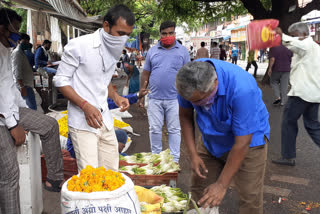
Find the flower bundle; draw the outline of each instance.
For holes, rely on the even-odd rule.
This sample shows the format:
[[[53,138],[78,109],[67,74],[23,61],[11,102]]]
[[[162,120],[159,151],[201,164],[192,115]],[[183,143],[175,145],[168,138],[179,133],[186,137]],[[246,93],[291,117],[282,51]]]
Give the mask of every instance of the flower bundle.
[[[87,165],[86,168],[82,169],[79,176],[75,175],[68,181],[68,183],[67,187],[69,191],[86,192],[86,193],[102,191],[112,191],[117,189],[122,186],[125,182],[125,180],[121,173],[112,171],[113,170],[106,170],[104,167],[94,168],[91,166]]]
[[[59,128],[59,133],[60,135],[65,137],[68,138],[68,130],[67,119],[67,115],[65,115],[65,116],[61,118],[58,120]]]

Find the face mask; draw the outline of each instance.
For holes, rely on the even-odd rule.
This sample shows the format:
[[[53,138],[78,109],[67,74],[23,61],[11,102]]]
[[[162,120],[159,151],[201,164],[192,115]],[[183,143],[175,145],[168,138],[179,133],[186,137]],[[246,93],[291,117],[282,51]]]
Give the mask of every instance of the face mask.
[[[207,97],[203,99],[196,102],[192,102],[194,105],[199,106],[208,106],[213,104],[214,102],[215,96],[217,92],[218,88],[218,84],[217,86],[211,94]]]
[[[121,36],[114,36],[110,34],[105,32],[104,29],[101,29],[100,31],[100,35],[102,43],[102,49],[104,52],[106,51],[110,54],[117,60],[119,60],[125,44],[129,37],[127,35]]]
[[[9,38],[9,42],[11,47],[16,47],[17,45],[17,41],[20,40],[21,37],[20,34],[12,32],[11,31]]]
[[[164,37],[160,39],[161,43],[166,46],[169,46],[173,44],[176,38],[174,37],[176,36],[166,36],[168,37]]]

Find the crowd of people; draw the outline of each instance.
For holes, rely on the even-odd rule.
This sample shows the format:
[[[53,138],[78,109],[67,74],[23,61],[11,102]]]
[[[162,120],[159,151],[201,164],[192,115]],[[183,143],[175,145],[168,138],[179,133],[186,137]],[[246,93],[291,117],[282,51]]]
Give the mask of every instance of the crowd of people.
[[[116,134],[110,109],[118,106],[121,111],[126,111],[134,101],[144,108],[146,94],[149,99],[147,112],[149,127],[150,148],[153,153],[160,153],[162,149],[162,129],[165,120],[169,138],[169,148],[177,165],[180,159],[180,146],[182,137],[188,150],[193,171],[191,191],[195,200],[204,208],[220,205],[232,180],[240,196],[239,203],[239,214],[263,213],[263,188],[270,131],[268,110],[262,99],[262,93],[254,77],[236,65],[239,51],[235,46],[232,50],[232,63],[226,62],[227,56],[226,51],[215,42],[210,52],[202,42],[196,54],[191,56],[187,49],[176,40],[175,33],[176,23],[172,21],[162,22],[159,29],[160,41],[148,51],[140,79],[140,73],[135,64],[138,54],[131,53],[130,58],[123,48],[133,29],[136,17],[126,5],[116,5],[109,9],[104,17],[102,27],[94,32],[71,40],[66,46],[57,70],[53,71],[48,56],[51,42],[47,40],[37,49],[34,57],[35,69],[42,68],[50,73],[54,73],[53,83],[68,100],[68,120],[69,134],[79,171],[89,165],[118,171],[119,165],[119,157],[121,136]],[[2,153],[0,160],[0,214],[20,214],[19,197],[19,169],[15,147],[25,143],[25,132],[39,133],[48,169],[48,175],[44,187],[50,191],[59,192],[63,181],[63,162],[59,138],[59,128],[56,120],[34,110],[34,101],[32,97],[33,84],[31,79],[33,68],[26,53],[30,51],[27,34],[16,39],[19,27],[15,25],[22,19],[13,10],[2,8],[0,14],[0,146]],[[283,33],[279,27],[275,30],[282,38],[282,46],[271,48],[268,72],[276,95],[275,104],[285,105],[282,122],[281,143],[282,157],[272,161],[276,164],[295,166],[296,151],[297,121],[303,114],[305,127],[314,142],[320,147],[320,120],[319,116],[320,90],[320,78],[318,56],[320,56],[320,48],[309,36],[307,24],[297,23],[290,26],[288,30],[290,36]],[[129,77],[129,97],[119,96],[111,82],[116,67],[122,67]],[[256,65],[253,54],[249,53],[248,65]],[[291,88],[287,96],[289,76]],[[17,45],[12,53],[10,48]]]

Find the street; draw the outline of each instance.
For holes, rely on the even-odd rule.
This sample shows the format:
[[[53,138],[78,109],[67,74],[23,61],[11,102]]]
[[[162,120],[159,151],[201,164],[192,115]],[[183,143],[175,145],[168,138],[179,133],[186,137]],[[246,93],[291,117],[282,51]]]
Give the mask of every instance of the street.
[[[320,164],[320,149],[312,141],[304,129],[302,120],[299,121],[299,133],[297,139],[297,158],[295,167],[283,166],[279,166],[271,163],[271,159],[279,157],[281,144],[280,140],[281,134],[281,120],[283,107],[271,105],[274,100],[272,87],[259,85],[263,92],[263,99],[266,105],[270,115],[270,124],[271,128],[270,141],[265,179],[264,198],[264,214],[291,214],[308,213],[313,214],[320,213],[320,198],[319,194],[320,190],[319,183],[320,172],[319,168]],[[132,136],[133,142],[127,153],[132,154],[138,152],[149,152],[150,148],[148,130],[148,123],[146,111],[135,104],[128,110],[133,116],[133,118],[124,120],[133,127],[134,132],[142,136]],[[177,186],[187,193],[190,189],[191,181],[191,166],[186,147],[182,140],[180,165],[182,170],[179,175]],[[60,214],[60,194],[49,192],[43,189],[44,212],[50,214]],[[220,214],[234,214],[238,213],[238,196],[231,186],[220,208]],[[267,68],[267,63],[258,63],[259,68],[258,73],[258,83]],[[164,128],[163,136],[164,148],[167,148],[168,137]],[[306,210],[306,205],[312,203],[310,212]],[[246,63],[241,61],[237,64],[244,68]],[[117,82],[120,87],[124,80],[118,80]],[[253,74],[253,66],[249,72]],[[302,202],[307,203],[304,206]]]

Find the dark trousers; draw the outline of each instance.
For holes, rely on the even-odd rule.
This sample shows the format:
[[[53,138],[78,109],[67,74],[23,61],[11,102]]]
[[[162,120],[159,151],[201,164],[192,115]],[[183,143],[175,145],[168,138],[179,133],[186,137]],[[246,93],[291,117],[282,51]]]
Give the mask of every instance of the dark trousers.
[[[232,56],[232,62],[233,64],[237,64],[237,56]]]
[[[254,76],[255,78],[257,73],[258,67],[258,66],[256,62],[257,61],[251,61],[253,62],[248,62],[247,66],[246,67],[246,71],[248,71],[251,67],[252,64],[255,68],[254,71]]]
[[[19,118],[20,116],[19,124],[26,130],[40,135],[40,140],[41,138],[43,152],[45,156],[46,164],[48,171],[47,177],[52,180],[63,180],[64,178],[63,162],[59,137],[59,127],[57,121],[53,118],[30,109],[26,108],[19,108]],[[7,128],[7,127],[0,125],[0,149],[1,153],[0,158],[0,214],[20,214],[19,189],[19,166],[17,158],[16,149],[13,138]]]
[[[238,171],[233,178],[235,189],[239,194],[239,214],[263,214],[263,193],[264,179],[267,156],[267,143],[263,146],[259,146],[250,148]],[[199,136],[197,143],[197,153],[203,161],[208,170],[207,176],[205,179],[198,177],[193,171],[192,176],[192,187],[191,185],[192,196],[195,201],[200,200],[203,195],[205,188],[217,181],[223,169],[228,157],[229,152],[218,158],[212,156],[207,150],[203,144]]]
[[[313,103],[307,102],[298,97],[290,96],[288,100],[284,110],[282,122],[281,138],[281,142],[282,148],[281,146],[282,157],[288,159],[296,157],[296,139],[298,132],[298,120],[302,114],[303,116],[304,125],[308,133],[314,142],[320,147],[320,103]]]

